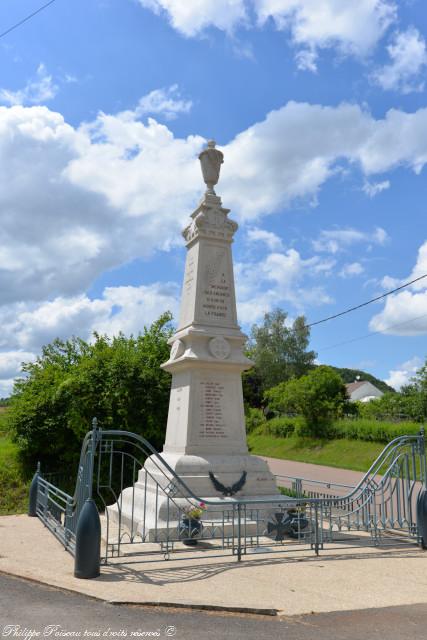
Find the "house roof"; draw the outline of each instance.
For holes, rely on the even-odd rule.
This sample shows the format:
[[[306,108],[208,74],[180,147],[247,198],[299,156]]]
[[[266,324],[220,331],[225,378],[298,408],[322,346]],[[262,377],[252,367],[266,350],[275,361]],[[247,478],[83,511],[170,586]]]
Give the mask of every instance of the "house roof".
[[[355,390],[364,385],[368,382],[366,381],[354,381],[356,382],[348,383],[346,384],[346,388],[349,394],[353,393]]]

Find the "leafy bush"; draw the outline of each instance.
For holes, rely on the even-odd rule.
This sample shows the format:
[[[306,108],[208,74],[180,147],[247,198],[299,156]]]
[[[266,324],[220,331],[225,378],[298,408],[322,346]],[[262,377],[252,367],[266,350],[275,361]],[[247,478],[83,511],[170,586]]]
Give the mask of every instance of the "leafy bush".
[[[297,410],[296,403],[293,403],[289,393],[287,393],[287,388],[288,382],[282,382],[264,393],[264,401],[267,407],[267,411],[268,415],[273,415],[280,416],[287,413],[293,413]]]
[[[339,374],[329,367],[325,366],[320,366],[300,378],[281,383],[265,393],[266,402],[280,412],[295,412],[302,415],[305,423],[297,428],[300,436],[329,437],[328,427],[335,419],[343,415],[348,404],[346,389]]]
[[[330,423],[324,430],[324,438],[331,439],[343,439],[382,443],[386,444],[395,438],[404,435],[415,435],[419,433],[421,425],[415,422],[403,422],[397,423],[364,419],[340,419]],[[305,439],[306,426],[303,416],[288,417],[282,416],[268,420],[260,425],[256,432],[259,434],[270,435],[279,438],[286,438],[296,435]]]
[[[385,393],[382,397],[365,403],[357,402],[358,415],[362,418],[378,419],[383,420],[400,420],[404,418],[414,421],[421,422],[427,418],[423,395],[415,390],[412,386],[401,393]]]
[[[157,448],[164,442],[170,386],[170,375],[162,370],[159,365],[169,358],[168,339],[171,335],[170,314],[165,314],[147,330],[136,338],[120,335],[112,339],[94,334],[95,340],[90,344],[76,337],[66,341],[57,340],[43,348],[42,355],[33,363],[26,364],[23,368],[27,377],[16,382],[8,412],[9,420],[25,466],[33,470],[37,460],[41,459],[45,470],[56,470],[62,465],[73,469],[77,464],[83,436],[90,428],[92,416],[97,416],[101,428],[125,429],[143,435]]]
[[[262,410],[257,408],[253,408],[249,407],[247,410],[245,418],[246,428],[246,433],[251,433],[257,428],[261,425],[265,423],[265,417]]]
[[[291,417],[282,416],[273,418],[265,423],[263,430],[264,434],[272,435],[276,437],[286,438],[299,431],[304,421],[301,416]]]
[[[397,437],[404,435],[414,435],[420,432],[420,424],[413,422],[405,422],[395,423],[363,419],[349,420],[344,419],[335,421],[331,427],[331,437],[338,438],[346,438],[352,440],[357,440],[387,443]]]

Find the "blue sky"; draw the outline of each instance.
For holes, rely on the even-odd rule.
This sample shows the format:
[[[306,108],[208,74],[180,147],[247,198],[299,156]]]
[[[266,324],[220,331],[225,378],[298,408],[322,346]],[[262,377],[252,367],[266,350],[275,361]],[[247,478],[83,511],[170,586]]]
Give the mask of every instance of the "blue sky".
[[[0,396],[8,394],[21,361],[35,358],[43,345],[57,336],[79,335],[87,339],[93,331],[136,333],[168,308],[177,318],[185,252],[180,232],[204,190],[196,155],[212,136],[226,156],[217,192],[240,226],[233,246],[239,317],[244,331],[278,305],[293,318],[303,312],[310,323],[378,295],[427,272],[426,192],[427,132],[426,69],[427,11],[420,0],[231,0],[77,0],[57,2],[0,40],[0,323]],[[398,387],[408,379],[427,356],[427,279],[384,301],[312,329],[312,345],[322,363],[365,369]],[[0,32],[44,4],[38,0],[3,0],[0,7]]]

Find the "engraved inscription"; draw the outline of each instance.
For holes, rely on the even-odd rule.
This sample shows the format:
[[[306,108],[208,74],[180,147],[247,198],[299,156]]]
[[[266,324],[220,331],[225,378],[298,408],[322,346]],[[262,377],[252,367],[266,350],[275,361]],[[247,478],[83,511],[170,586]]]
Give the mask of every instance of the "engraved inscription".
[[[230,289],[226,282],[224,274],[222,274],[220,284],[212,284],[204,290],[204,302],[202,306],[206,318],[227,318],[229,310]]]
[[[225,425],[222,405],[224,397],[224,385],[220,382],[209,380],[200,381],[200,429],[199,434],[201,438],[226,438]]]
[[[190,293],[193,285],[194,279],[194,256],[189,254],[187,265],[186,274],[185,272],[184,289],[186,294]]]
[[[216,279],[220,272],[222,265],[223,260],[225,256],[225,251],[220,251],[216,253],[215,258],[211,262],[206,265],[205,270],[205,280],[206,286],[211,285]]]
[[[231,297],[230,288],[223,265],[223,261],[226,253],[222,251],[216,254],[215,259],[210,262],[206,267],[204,282],[202,305],[203,313],[206,320],[215,320],[227,319],[230,314],[230,299]]]

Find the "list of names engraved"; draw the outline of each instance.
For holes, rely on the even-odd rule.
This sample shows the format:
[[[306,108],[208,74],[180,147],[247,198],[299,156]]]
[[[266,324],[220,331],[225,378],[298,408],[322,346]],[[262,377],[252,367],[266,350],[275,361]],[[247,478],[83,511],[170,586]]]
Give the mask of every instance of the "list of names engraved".
[[[203,438],[223,438],[227,437],[225,430],[225,425],[222,406],[224,395],[224,386],[221,382],[212,380],[202,380],[200,383],[200,428],[199,435]]]

